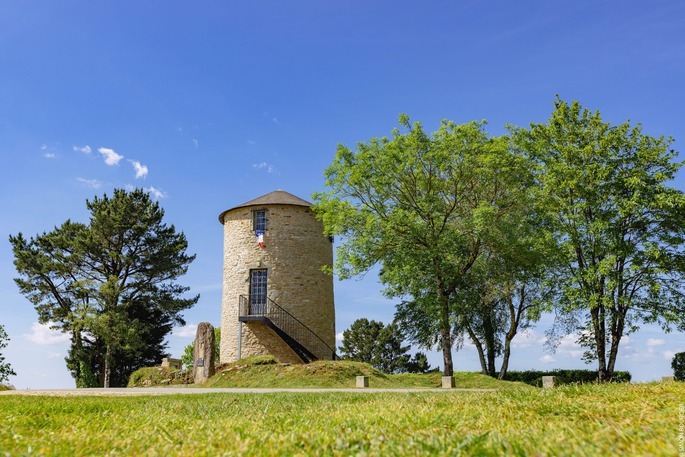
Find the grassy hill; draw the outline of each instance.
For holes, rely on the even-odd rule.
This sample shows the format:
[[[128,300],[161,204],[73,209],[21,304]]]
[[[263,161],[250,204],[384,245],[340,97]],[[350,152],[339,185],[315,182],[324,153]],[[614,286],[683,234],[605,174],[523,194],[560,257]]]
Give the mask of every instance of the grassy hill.
[[[441,386],[441,373],[435,372],[424,374],[408,374],[388,375],[377,370],[368,364],[348,361],[319,361],[308,364],[280,364],[271,355],[243,359],[237,362],[220,366],[215,374],[204,387],[303,388],[354,388],[356,376],[368,376],[370,388],[436,388]],[[128,387],[135,387],[192,383],[191,379],[187,372],[169,370],[158,368],[144,368],[133,373]],[[527,389],[532,388],[522,383],[502,381],[477,373],[456,372],[454,375],[457,388]]]

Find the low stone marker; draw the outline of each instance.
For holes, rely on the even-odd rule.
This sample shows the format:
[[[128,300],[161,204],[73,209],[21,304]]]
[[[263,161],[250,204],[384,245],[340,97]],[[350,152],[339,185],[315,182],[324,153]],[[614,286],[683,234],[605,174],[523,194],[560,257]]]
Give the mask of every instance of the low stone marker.
[[[443,376],[442,379],[442,387],[443,389],[447,389],[454,388],[455,386],[455,381],[453,376]]]
[[[542,379],[542,387],[545,388],[553,388],[557,384],[555,376],[543,376]]]
[[[662,382],[674,382],[675,380],[675,376],[662,376]]]
[[[214,328],[210,323],[205,322],[201,322],[197,328],[194,352],[194,368],[193,372],[195,384],[204,384],[215,372],[215,364],[214,347],[215,343]]]
[[[369,380],[368,376],[357,376],[356,379],[356,387],[359,388],[368,388],[369,386]]]
[[[181,359],[168,358],[164,358],[163,357],[161,366],[167,368],[169,368],[175,370],[180,370],[182,367],[182,363]]]

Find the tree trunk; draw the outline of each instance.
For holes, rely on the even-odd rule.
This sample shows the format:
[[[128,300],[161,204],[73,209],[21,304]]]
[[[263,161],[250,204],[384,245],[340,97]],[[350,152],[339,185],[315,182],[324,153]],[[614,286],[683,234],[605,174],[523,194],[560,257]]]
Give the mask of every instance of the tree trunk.
[[[508,333],[505,338],[505,342],[503,356],[502,364],[497,378],[503,381],[505,377],[508,370],[508,364],[510,356],[511,348],[511,340],[513,339],[513,335],[511,338]]]
[[[487,304],[483,303],[483,325],[485,345],[485,352],[487,363],[487,370],[486,374],[492,377],[496,377],[495,370],[496,357],[495,350],[495,331],[492,319],[492,308],[491,303]]]
[[[443,376],[453,376],[453,364],[451,351],[452,347],[451,328],[449,320],[449,298],[447,297],[440,290],[439,297],[441,308],[440,334],[441,338],[441,344],[443,356],[444,367]]]
[[[109,388],[110,386],[110,377],[111,373],[110,360],[110,351],[109,346],[108,346],[105,353],[104,362],[104,376],[103,387],[105,388]]]
[[[465,326],[470,338],[476,347],[479,356],[479,360],[481,365],[482,373],[485,375],[489,375],[488,370],[485,354],[484,350],[482,345],[468,323],[466,323]]]
[[[602,321],[603,315],[599,310],[604,306],[600,304],[595,308],[591,310],[591,317],[593,326],[598,368],[598,382],[605,382],[607,378],[606,351],[605,339],[606,340],[605,328]]]
[[[524,310],[525,294],[525,286],[522,286],[520,290],[519,304],[516,308],[513,301],[511,288],[507,287],[506,297],[509,316],[509,328],[505,336],[504,350],[502,364],[499,372],[498,379],[504,380],[508,370],[508,366],[511,350],[511,342],[516,335],[519,323]]]

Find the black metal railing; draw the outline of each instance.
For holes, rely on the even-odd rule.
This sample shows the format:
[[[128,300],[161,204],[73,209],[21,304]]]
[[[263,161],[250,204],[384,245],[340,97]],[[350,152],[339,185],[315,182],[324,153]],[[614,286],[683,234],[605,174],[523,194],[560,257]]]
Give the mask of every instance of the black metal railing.
[[[268,325],[278,333],[284,340],[306,363],[319,359],[336,359],[337,357],[334,350],[307,326],[294,316],[270,299],[262,300],[258,303],[250,299],[250,295],[240,295],[239,300],[239,320],[244,322],[258,320]]]

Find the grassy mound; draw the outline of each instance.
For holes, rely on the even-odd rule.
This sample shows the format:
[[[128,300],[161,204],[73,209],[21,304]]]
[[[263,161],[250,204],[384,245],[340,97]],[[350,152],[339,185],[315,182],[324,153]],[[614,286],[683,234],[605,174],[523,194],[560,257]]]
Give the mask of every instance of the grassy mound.
[[[243,359],[235,363],[219,366],[216,375],[209,380],[206,386],[210,387],[303,388],[354,388],[356,376],[369,376],[369,387],[376,388],[436,388],[441,386],[441,374],[437,372],[422,374],[404,374],[392,375],[386,374],[365,363],[346,361],[319,361],[308,364],[280,364],[270,355]],[[454,374],[457,388],[491,388],[498,389],[529,388],[525,384],[500,381],[478,373],[462,373],[458,372]]]
[[[370,388],[439,388],[441,384],[441,373],[437,372],[422,374],[409,373],[392,375],[384,373],[365,363],[346,361],[319,361],[308,364],[281,364],[273,356],[255,356],[217,367],[217,373],[202,387],[255,388],[355,388],[356,376],[368,376]],[[172,370],[160,367],[138,369],[130,377],[128,387],[145,387],[193,384],[192,372],[185,370]],[[483,388],[503,390],[516,389],[533,389],[523,383],[497,380],[479,373],[454,372],[456,388]]]

